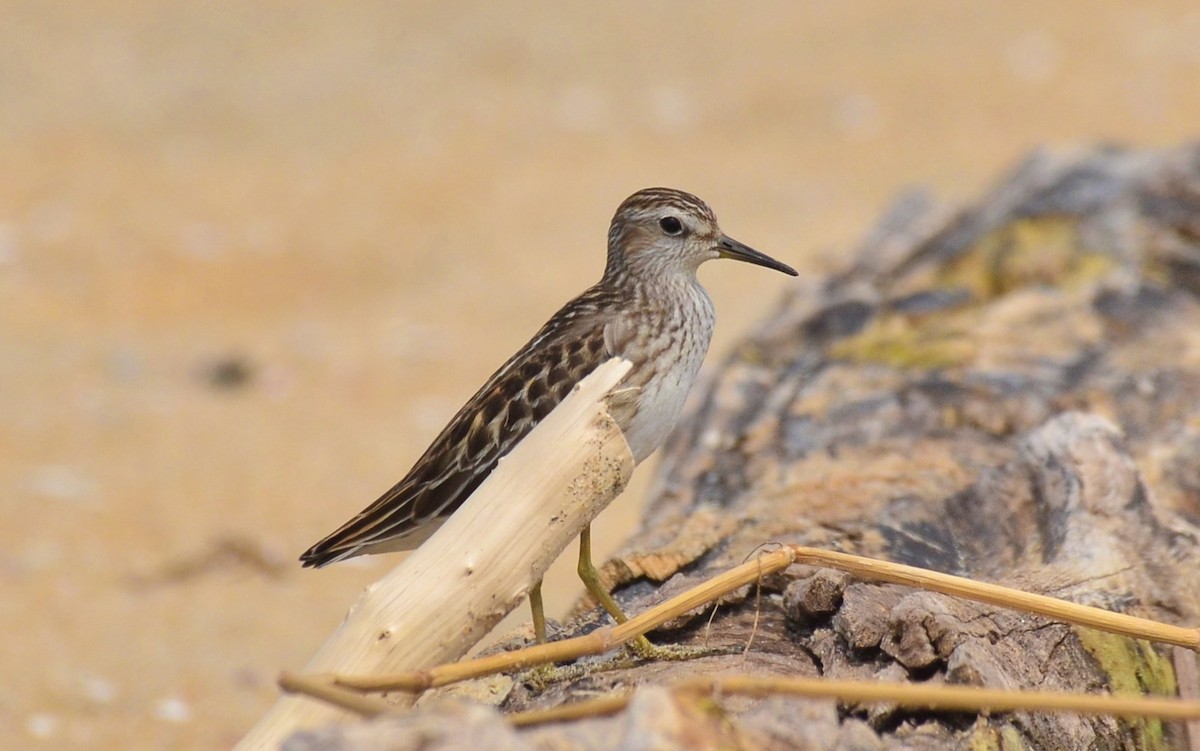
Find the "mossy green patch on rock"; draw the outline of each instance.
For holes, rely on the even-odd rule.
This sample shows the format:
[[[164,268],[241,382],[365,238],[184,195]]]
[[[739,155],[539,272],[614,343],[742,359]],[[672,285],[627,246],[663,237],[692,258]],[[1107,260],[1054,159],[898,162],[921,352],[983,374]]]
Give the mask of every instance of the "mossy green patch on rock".
[[[976,728],[968,738],[965,747],[971,751],[1026,751],[1027,747],[1019,731],[1011,725],[1006,724],[998,727],[989,725]]]
[[[1173,696],[1177,694],[1177,685],[1173,666],[1170,660],[1157,652],[1149,642],[1084,628],[1076,628],[1076,632],[1083,646],[1095,660],[1108,679],[1113,694]],[[1163,721],[1156,719],[1123,719],[1136,734],[1138,749],[1169,749],[1164,733]]]
[[[939,267],[935,272],[904,286],[903,293],[911,295],[931,290],[970,292],[965,303],[927,314],[916,314],[884,309],[859,333],[831,343],[827,351],[830,357],[861,363],[878,363],[905,369],[935,369],[969,365],[980,349],[980,322],[994,315],[998,298],[1014,299],[1016,293],[1033,288],[1067,291],[1081,289],[1106,275],[1119,264],[1114,255],[1086,247],[1080,239],[1076,219],[1065,217],[1041,217],[1014,221],[983,237],[968,252]],[[1053,320],[1063,319],[1063,309],[1078,307],[1089,295],[1056,295],[1054,305],[1041,305],[1053,310]]]
[[[984,237],[971,250],[945,266],[937,276],[939,286],[969,288],[978,300],[985,301],[1031,285],[1070,287],[1096,279],[1116,266],[1117,262],[1113,255],[1083,246],[1078,232],[1077,219],[1069,217],[1038,217],[1011,222]]]
[[[966,364],[976,352],[970,340],[950,319],[928,318],[918,320],[904,315],[890,314],[878,318],[860,333],[834,343],[828,349],[829,357],[857,362],[881,363],[900,368],[945,368]]]

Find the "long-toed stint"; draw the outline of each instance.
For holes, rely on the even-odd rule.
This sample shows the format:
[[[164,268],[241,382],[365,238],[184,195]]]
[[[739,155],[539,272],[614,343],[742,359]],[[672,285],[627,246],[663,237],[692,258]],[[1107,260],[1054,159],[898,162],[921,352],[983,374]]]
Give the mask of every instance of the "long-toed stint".
[[[460,506],[496,467],[499,461],[566,397],[572,388],[601,363],[617,355],[632,361],[632,368],[610,398],[608,408],[624,434],[637,464],[650,455],[664,440],[675,423],[707,351],[715,323],[713,303],[697,279],[697,268],[706,261],[726,257],[797,275],[794,269],[722,234],[712,210],[694,195],[673,189],[649,188],[634,193],[619,206],[610,225],[606,268],[601,281],[562,307],[521,350],[511,357],[455,415],[403,479],[363,511],[302,554],[302,565],[319,567],[356,555],[414,549]],[[627,617],[600,582],[591,558],[589,525],[580,535],[578,573],[589,592],[619,624]],[[545,642],[545,625],[539,581],[529,592],[536,639]],[[653,653],[651,645],[641,637],[638,652]]]

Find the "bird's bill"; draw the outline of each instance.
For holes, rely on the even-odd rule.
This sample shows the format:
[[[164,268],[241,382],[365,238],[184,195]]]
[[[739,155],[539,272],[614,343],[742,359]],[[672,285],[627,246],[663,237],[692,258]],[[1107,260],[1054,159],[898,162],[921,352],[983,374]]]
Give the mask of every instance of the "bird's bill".
[[[779,271],[792,276],[798,276],[797,272],[791,267],[726,236],[722,236],[717,246],[719,257],[746,262]]]

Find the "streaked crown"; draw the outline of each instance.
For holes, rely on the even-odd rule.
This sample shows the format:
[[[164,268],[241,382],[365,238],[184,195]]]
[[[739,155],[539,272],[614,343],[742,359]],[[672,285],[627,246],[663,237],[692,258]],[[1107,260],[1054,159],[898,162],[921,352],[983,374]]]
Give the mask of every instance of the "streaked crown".
[[[694,273],[699,264],[717,257],[715,247],[722,235],[715,216],[709,206],[696,196],[682,191],[662,187],[642,189],[629,197],[617,208],[608,233],[608,253],[606,275],[636,270],[640,273]]]
[[[660,187],[640,190],[629,197],[619,206],[613,218],[608,235],[608,252],[605,279],[611,283],[619,283],[627,279],[643,280],[683,275],[694,280],[699,265],[706,261],[724,257],[757,264],[795,275],[795,270],[723,235],[713,212],[705,202],[688,192]]]

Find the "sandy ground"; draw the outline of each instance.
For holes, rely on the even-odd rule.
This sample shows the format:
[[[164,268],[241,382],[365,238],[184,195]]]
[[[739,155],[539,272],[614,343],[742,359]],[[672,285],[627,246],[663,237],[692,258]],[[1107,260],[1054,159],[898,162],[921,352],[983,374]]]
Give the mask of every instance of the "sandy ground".
[[[27,748],[218,748],[232,745],[274,698],[277,670],[302,666],[363,587],[395,561],[369,560],[317,572],[299,570],[294,557],[398,479],[460,402],[560,304],[599,277],[607,221],[623,196],[651,183],[684,187],[710,200],[728,233],[814,274],[836,267],[892,195],[912,183],[965,199],[1035,145],[1113,141],[1166,145],[1196,136],[1200,109],[1200,13],[1192,3],[902,1],[764,3],[739,12],[721,3],[508,4],[11,2],[0,8],[0,625],[0,737]],[[724,263],[701,272],[721,315],[714,357],[767,310],[786,280],[761,269]],[[597,538],[609,550],[634,523],[648,468],[638,484],[602,519]],[[569,561],[552,576],[547,600],[560,612],[576,592]]]

